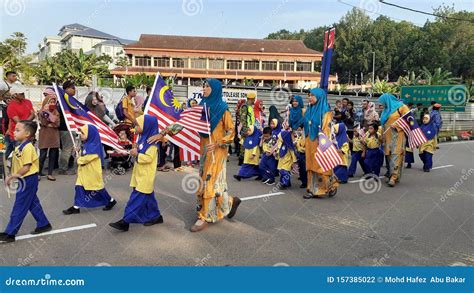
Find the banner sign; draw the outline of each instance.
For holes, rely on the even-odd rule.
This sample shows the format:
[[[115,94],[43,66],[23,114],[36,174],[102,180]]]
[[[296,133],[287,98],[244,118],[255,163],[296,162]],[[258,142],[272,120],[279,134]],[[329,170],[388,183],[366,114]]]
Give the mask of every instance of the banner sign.
[[[415,104],[421,103],[425,106],[430,106],[431,100],[442,105],[441,111],[458,112],[464,112],[466,103],[469,98],[466,86],[457,84],[457,85],[413,86],[405,86],[401,87],[401,97],[405,103],[411,103]]]
[[[242,99],[246,99],[247,95],[247,94],[252,93],[258,94],[256,90],[241,89],[237,89],[223,88],[223,99],[228,103],[237,103],[238,100]],[[201,101],[202,97],[202,87],[190,86],[188,86],[188,99],[195,99],[199,102]],[[258,95],[257,98],[258,100]]]

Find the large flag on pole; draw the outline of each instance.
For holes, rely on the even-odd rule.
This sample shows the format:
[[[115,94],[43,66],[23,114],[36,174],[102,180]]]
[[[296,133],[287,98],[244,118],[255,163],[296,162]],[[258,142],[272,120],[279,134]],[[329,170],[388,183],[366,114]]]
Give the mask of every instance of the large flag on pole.
[[[419,126],[414,117],[413,113],[411,111],[401,117],[394,122],[394,125],[396,125],[403,129],[403,131],[407,134],[409,147],[412,148],[416,148],[428,141],[427,138]]]
[[[325,31],[324,36],[324,42],[322,62],[321,72],[320,87],[327,92],[328,90],[328,86],[331,62],[334,49],[335,33],[335,28],[331,28],[330,30]]]
[[[120,151],[127,152],[123,147],[119,145],[118,140],[119,139],[116,133],[85,106],[73,97],[66,94],[63,89],[54,84],[53,85],[54,89],[58,98],[59,104],[63,113],[69,132],[73,131],[78,133],[80,128],[85,125],[91,124],[97,127],[100,137],[102,143]]]
[[[181,116],[182,111],[180,103],[174,96],[171,90],[164,80],[158,72],[150,96],[146,105],[144,113],[156,117],[159,122],[158,124],[160,131],[172,124],[177,123]],[[170,142],[180,147],[183,153],[184,160],[197,160],[200,156],[200,138],[197,132],[184,127],[184,129],[172,137],[166,137]]]
[[[330,170],[332,170],[335,166],[343,164],[341,157],[338,152],[335,146],[332,142],[324,133],[320,131],[318,137],[318,147],[315,156],[316,160],[323,170],[323,172]]]

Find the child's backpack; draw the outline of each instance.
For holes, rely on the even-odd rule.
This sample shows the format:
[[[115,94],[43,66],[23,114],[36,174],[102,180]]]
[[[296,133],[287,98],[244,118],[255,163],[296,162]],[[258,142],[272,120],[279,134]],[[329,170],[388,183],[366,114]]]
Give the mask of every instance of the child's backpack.
[[[123,97],[116,106],[115,109],[115,114],[117,118],[119,121],[123,121],[125,118],[123,106],[123,99],[126,97]]]

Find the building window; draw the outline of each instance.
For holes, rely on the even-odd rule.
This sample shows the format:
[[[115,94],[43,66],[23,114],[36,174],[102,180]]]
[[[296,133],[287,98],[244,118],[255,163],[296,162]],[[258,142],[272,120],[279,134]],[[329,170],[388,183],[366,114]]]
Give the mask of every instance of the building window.
[[[299,71],[311,71],[311,62],[297,62],[297,65],[296,70]]]
[[[259,70],[259,61],[251,60],[253,61],[245,61],[244,66],[245,70]]]
[[[280,62],[280,66],[279,70],[282,71],[294,71],[294,62]]]
[[[227,69],[230,70],[240,70],[242,67],[241,68],[242,62],[238,60],[228,60],[227,63]]]
[[[267,71],[276,71],[277,69],[277,62],[275,61],[262,61],[262,70]]]
[[[217,59],[213,60],[209,60],[209,69],[218,69],[223,70],[224,68],[224,60],[222,59]]]
[[[315,60],[314,65],[313,71],[316,71],[317,72],[321,70],[322,62],[323,61],[316,61]]]
[[[169,68],[170,66],[170,59],[167,57],[155,57],[154,60],[154,67],[162,67]]]
[[[191,68],[202,69],[206,69],[206,59],[200,58],[198,59],[191,59]]]
[[[173,58],[173,67],[176,68],[186,68],[187,66],[187,59],[177,58]]]
[[[151,66],[151,57],[140,57],[136,56],[135,59],[135,66],[138,66],[147,67]]]

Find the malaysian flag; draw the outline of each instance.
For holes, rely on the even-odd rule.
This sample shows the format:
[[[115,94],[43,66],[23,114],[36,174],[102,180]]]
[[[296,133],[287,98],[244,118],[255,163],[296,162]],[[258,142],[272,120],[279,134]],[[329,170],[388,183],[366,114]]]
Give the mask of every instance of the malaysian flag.
[[[78,133],[80,128],[85,125],[91,124],[95,126],[98,130],[102,144],[108,145],[114,149],[125,152],[127,151],[118,143],[119,138],[117,134],[107,125],[84,105],[73,97],[68,95],[53,82],[53,86],[55,91],[66,122],[67,127],[70,132],[74,131]]]
[[[150,97],[145,107],[144,113],[156,117],[158,121],[159,130],[161,131],[170,125],[178,122],[183,111],[179,102],[174,96],[171,90],[159,73],[157,73]],[[181,131],[172,137],[167,136],[167,139],[172,143],[180,147],[182,152],[182,156],[186,161],[197,160],[200,156],[200,138],[197,132],[186,128]]]
[[[428,141],[425,135],[421,129],[416,121],[412,112],[411,111],[401,117],[394,122],[394,125],[396,125],[403,129],[403,131],[407,134],[408,138],[408,143],[410,148],[416,148]]]
[[[324,36],[323,54],[322,63],[320,84],[320,88],[321,88],[327,92],[328,90],[328,85],[330,69],[331,62],[334,49],[335,35],[335,28],[331,28],[330,30],[325,31]]]
[[[180,115],[180,120],[176,122],[186,128],[205,134],[210,135],[210,124],[208,120],[209,115],[207,107],[205,106],[195,106],[184,110]]]
[[[323,172],[330,170],[332,170],[335,166],[343,164],[341,157],[338,152],[335,146],[332,142],[323,132],[319,132],[318,139],[318,147],[315,156],[316,160],[323,170]]]

